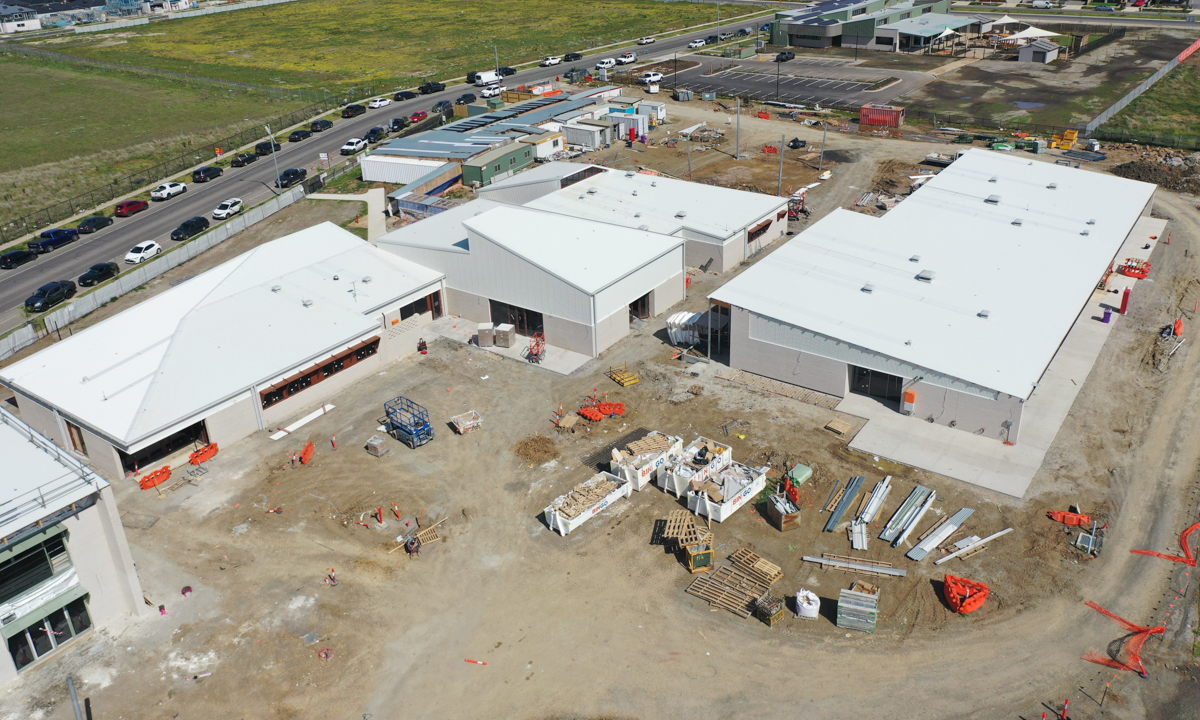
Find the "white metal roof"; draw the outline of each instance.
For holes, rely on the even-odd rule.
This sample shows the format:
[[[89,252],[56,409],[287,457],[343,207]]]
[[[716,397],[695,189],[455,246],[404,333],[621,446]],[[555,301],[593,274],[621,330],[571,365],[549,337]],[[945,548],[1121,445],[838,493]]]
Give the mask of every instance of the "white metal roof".
[[[1027,398],[1155,191],[1155,185],[975,148],[960,158],[881,218],[838,209],[712,294],[712,298],[879,353],[1017,397]],[[932,283],[916,279],[923,270],[936,273]]]
[[[465,226],[491,241],[589,294],[595,293],[684,243],[683,239],[635,229],[622,228],[559,214],[537,211],[518,206],[503,205],[462,221]]]
[[[553,180],[560,180],[594,165],[563,161],[540,164],[518,173],[510,177],[491,183],[487,186],[480,189],[484,193],[493,189],[523,186],[528,184]]]
[[[507,207],[502,203],[486,199],[477,199],[406,225],[377,238],[376,243],[383,245],[402,245],[455,252],[469,252],[468,231],[462,226],[465,220],[497,207]]]
[[[634,228],[644,226],[653,232],[668,235],[675,234],[685,228],[716,238],[728,238],[764,216],[785,206],[785,198],[645,174],[602,168],[606,171],[527,203],[527,207]],[[544,168],[566,164],[571,169],[562,176],[577,172],[589,166],[570,163],[548,163]],[[511,179],[514,184],[525,176],[523,172]],[[554,169],[545,169],[545,177],[553,177]]]
[[[309,361],[380,326],[375,313],[382,307],[440,279],[443,275],[380,250],[328,221],[260,246],[0,371],[3,383],[59,408],[123,448],[131,448],[285,370]]]
[[[4,468],[0,475],[0,537],[6,537],[16,531],[109,485],[107,481],[46,438],[38,433],[6,409],[0,407],[0,454]]]

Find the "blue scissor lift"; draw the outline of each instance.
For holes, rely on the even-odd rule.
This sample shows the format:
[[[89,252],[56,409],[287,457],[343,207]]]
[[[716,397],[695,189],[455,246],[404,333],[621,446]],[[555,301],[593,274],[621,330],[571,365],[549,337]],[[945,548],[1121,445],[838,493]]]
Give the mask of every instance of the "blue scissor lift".
[[[398,397],[385,403],[384,406],[390,429],[396,438],[413,448],[423,445],[433,439],[434,435],[433,429],[429,422],[429,414],[427,409],[404,397]]]

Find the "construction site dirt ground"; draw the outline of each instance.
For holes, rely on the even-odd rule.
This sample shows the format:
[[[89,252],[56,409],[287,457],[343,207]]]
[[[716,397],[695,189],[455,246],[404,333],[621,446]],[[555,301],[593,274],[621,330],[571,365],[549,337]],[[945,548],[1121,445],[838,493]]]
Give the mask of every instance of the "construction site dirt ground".
[[[115,486],[147,601],[167,611],[95,632],[20,677],[0,699],[0,720],[71,718],[64,678],[73,675],[96,718],[643,718],[1036,717],[1070,697],[1071,718],[1184,718],[1200,712],[1193,656],[1196,590],[1189,566],[1129,553],[1137,547],[1177,554],[1179,532],[1196,519],[1200,497],[1200,355],[1186,344],[1163,375],[1145,361],[1159,328],[1180,314],[1190,323],[1200,292],[1200,216],[1193,199],[1159,191],[1157,207],[1174,239],[1155,250],[1153,282],[1140,284],[1129,315],[1120,319],[1026,497],[1019,501],[847,450],[863,420],[717,379],[714,366],[673,361],[660,315],[574,374],[566,377],[442,339],[332,398],[333,410],[277,441],[262,432],[220,451],[207,475],[163,498],[124,479]],[[780,469],[796,461],[815,467],[815,478],[802,487],[802,527],[782,534],[765,520],[762,498],[714,526],[719,563],[742,546],[783,567],[780,596],[809,587],[822,598],[822,617],[811,622],[788,616],[774,628],[715,609],[684,591],[694,578],[652,538],[654,524],[682,503],[652,486],[612,505],[565,538],[549,531],[539,514],[547,504],[595,472],[582,459],[638,428],[729,443],[736,461]],[[818,512],[836,481],[864,474],[867,489],[889,474],[896,486],[877,522],[885,521],[917,482],[935,489],[938,499],[917,532],[965,506],[976,509],[965,530],[980,536],[1013,527],[980,555],[934,567],[932,557],[916,564],[874,536],[864,554],[908,570],[905,578],[863,578],[881,586],[879,629],[872,635],[839,629],[832,622],[838,591],[859,578],[801,562],[800,555],[851,554],[844,527],[822,534],[827,515]],[[935,147],[922,143],[829,133],[833,178],[809,192],[815,219],[902,173]],[[382,422],[384,401],[403,395],[429,408],[438,437],[415,451],[389,439],[390,454],[375,459],[362,448]],[[1136,623],[1168,627],[1143,650],[1148,679],[1080,659],[1126,634],[1120,626],[1082,604],[1089,599]],[[751,117],[741,123],[748,183],[772,191],[760,145],[784,134],[820,143],[820,131]],[[1073,538],[1044,514],[1074,504],[1109,521],[1105,550],[1094,561],[1068,545]],[[550,426],[560,404],[569,411],[597,389],[630,411],[563,436]],[[944,572],[986,582],[993,590],[983,609],[964,617],[950,612],[939,593]],[[679,173],[677,151],[613,149],[610,164]],[[559,457],[538,465],[517,458],[513,445],[537,433],[553,438]],[[395,542],[422,518],[443,536],[412,559]],[[706,295],[745,266],[723,276],[695,274],[685,302],[670,311],[705,309]],[[725,116],[695,103],[671,106],[675,128]],[[473,409],[484,416],[482,430],[458,437],[446,425],[450,416]],[[713,149],[693,172],[736,173],[737,161]],[[604,375],[610,364],[623,362],[641,373],[642,381],[622,389]],[[289,457],[311,439],[318,449],[310,467],[292,468]],[[785,186],[807,184],[810,170],[785,158]],[[823,429],[835,417],[852,425],[843,437]],[[726,437],[719,427],[733,419],[744,421]],[[381,507],[387,529],[368,527]]]

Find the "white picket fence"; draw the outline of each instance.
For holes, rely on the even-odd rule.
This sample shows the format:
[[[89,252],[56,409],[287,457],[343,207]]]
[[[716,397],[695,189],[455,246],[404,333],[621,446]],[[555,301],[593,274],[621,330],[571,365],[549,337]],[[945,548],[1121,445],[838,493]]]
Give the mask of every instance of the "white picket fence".
[[[179,19],[232,11],[267,6],[289,2],[293,2],[296,0],[250,0],[250,1],[200,9],[168,13],[169,19]]]
[[[85,33],[100,32],[122,28],[131,27],[149,24],[149,19],[145,18],[129,19],[89,25],[77,26],[73,28],[75,34]]]
[[[70,303],[44,317],[45,331],[51,333],[92,312],[105,303],[130,292],[251,226],[263,220],[304,197],[303,187],[295,187],[249,210],[229,221],[152,261],[147,262],[119,276],[116,280],[77,297]],[[26,324],[0,340],[0,361],[37,341],[39,336],[31,324]]]

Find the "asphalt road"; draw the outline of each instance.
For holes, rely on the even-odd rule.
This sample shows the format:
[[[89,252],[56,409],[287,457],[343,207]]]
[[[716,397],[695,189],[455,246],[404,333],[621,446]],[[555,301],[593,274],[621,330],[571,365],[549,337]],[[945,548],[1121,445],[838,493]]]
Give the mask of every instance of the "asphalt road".
[[[213,226],[220,224],[210,216],[212,212],[224,199],[238,197],[250,208],[278,192],[272,187],[276,174],[271,157],[265,156],[245,168],[227,168],[223,176],[206,183],[187,182],[188,191],[167,201],[152,202],[150,209],[128,218],[117,218],[113,225],[56,250],[13,270],[0,270],[0,333],[14,328],[26,321],[21,312],[24,301],[41,285],[54,280],[76,280],[92,265],[104,262],[116,262],[124,267],[123,258],[131,248],[149,240],[157,241],[165,250],[176,244],[169,239],[170,232],[186,219],[196,216],[208,217]],[[478,89],[456,84],[439,93],[411,100],[393,103],[385,108],[370,110],[357,118],[335,121],[333,127],[299,143],[283,143],[276,157],[280,171],[294,167],[314,166],[319,160],[319,153],[326,152],[339,160],[338,151],[348,138],[364,136],[371,127],[385,124],[393,118],[428,109],[438,100],[452,100],[468,90],[478,95]],[[573,66],[592,68],[599,58],[618,56],[627,50],[636,50],[642,59],[660,59],[688,51],[685,45],[692,40],[714,34],[716,30],[705,30],[656,42],[650,45],[613,48],[586,54],[583,61],[544,68],[534,66],[506,79],[506,85],[512,86],[550,79]],[[735,22],[732,27],[761,26],[762,20]]]

